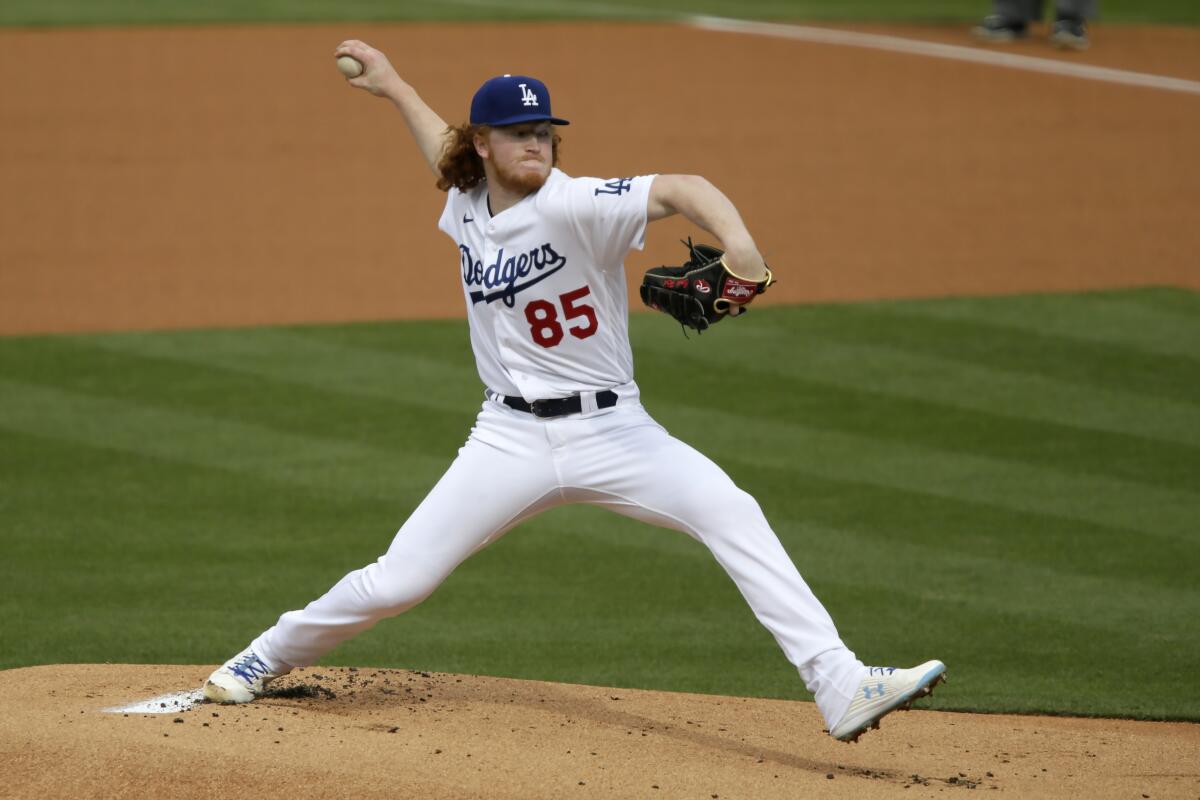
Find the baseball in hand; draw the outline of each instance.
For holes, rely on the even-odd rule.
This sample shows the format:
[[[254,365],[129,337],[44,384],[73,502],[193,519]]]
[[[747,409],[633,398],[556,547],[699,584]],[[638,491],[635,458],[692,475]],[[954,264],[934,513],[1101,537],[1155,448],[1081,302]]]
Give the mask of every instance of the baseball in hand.
[[[352,78],[357,77],[363,73],[363,64],[356,59],[350,56],[342,56],[337,58],[336,64],[339,71],[348,78]]]

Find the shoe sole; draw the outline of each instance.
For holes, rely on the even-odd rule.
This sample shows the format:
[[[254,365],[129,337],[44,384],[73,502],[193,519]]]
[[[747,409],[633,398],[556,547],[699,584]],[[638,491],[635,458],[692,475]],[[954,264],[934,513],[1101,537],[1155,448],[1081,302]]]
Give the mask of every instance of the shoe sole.
[[[1090,43],[1087,39],[1073,36],[1064,36],[1052,35],[1050,38],[1051,43],[1058,49],[1063,50],[1069,50],[1082,51],[1088,49]]]
[[[1025,32],[1019,33],[1012,31],[996,31],[983,28],[976,28],[971,30],[973,37],[977,40],[984,43],[999,44],[1011,43],[1026,37]]]
[[[911,709],[913,702],[928,696],[932,696],[934,688],[938,685],[946,682],[946,671],[944,666],[933,669],[922,678],[914,689],[906,695],[901,696],[897,703],[881,711],[867,721],[854,732],[837,739],[849,743],[856,743],[861,736],[868,731],[879,729],[881,719],[888,714],[898,710],[906,711]]]
[[[204,696],[210,702],[223,705],[238,705],[252,702],[255,698],[254,694],[244,699],[238,698],[234,698],[226,687],[221,686],[211,681],[207,681],[204,688]]]

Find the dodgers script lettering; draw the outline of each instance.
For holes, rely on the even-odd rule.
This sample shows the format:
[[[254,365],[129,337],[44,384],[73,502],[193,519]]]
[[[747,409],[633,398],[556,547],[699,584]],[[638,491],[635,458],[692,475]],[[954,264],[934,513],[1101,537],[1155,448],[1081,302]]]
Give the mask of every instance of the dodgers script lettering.
[[[460,245],[460,257],[464,284],[468,287],[479,286],[480,290],[469,292],[472,304],[502,300],[507,307],[513,308],[517,294],[563,268],[567,262],[566,258],[558,253],[549,242],[515,256],[506,257],[504,248],[499,249],[494,261],[484,267],[482,259],[476,260],[467,244]]]

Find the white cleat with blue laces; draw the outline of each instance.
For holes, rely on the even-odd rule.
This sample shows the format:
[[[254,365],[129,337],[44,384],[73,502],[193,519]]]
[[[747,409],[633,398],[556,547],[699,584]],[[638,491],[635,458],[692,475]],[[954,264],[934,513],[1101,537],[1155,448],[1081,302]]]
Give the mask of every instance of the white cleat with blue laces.
[[[275,673],[248,647],[228,661],[209,676],[204,688],[204,694],[209,701],[225,704],[238,704],[250,702],[262,693],[266,684],[270,681],[287,673],[290,669]]]
[[[931,660],[911,669],[899,669],[892,667],[867,667],[868,673],[861,682],[853,700],[841,720],[831,728],[830,734],[840,741],[855,742],[865,732],[872,728],[878,728],[880,719],[896,709],[907,710],[916,699],[930,695],[937,684],[945,680],[945,666],[941,661]]]

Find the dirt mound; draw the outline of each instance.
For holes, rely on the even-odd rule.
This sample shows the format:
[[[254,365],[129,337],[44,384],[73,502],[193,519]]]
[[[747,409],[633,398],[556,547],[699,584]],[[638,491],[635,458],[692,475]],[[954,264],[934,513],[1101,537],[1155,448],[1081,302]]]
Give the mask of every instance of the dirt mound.
[[[182,711],[167,703],[157,713],[105,712],[109,709],[200,686],[210,666],[58,665],[0,671],[0,752],[4,797],[348,797],[493,798],[634,797],[692,798],[923,797],[958,789],[1000,790],[1019,797],[1200,797],[1200,726],[1189,724],[963,714],[927,711],[893,715],[855,746],[828,738],[812,703],[630,690],[391,669],[309,668],[279,680],[271,697],[241,708],[203,704]]]

